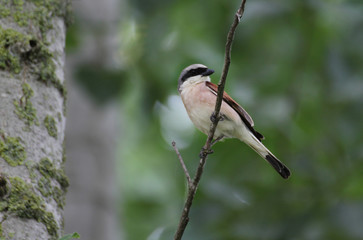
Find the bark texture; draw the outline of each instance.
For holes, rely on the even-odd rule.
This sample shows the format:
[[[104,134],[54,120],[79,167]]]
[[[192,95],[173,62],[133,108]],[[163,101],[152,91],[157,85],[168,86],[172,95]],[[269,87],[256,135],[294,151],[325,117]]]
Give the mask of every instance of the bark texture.
[[[62,235],[63,223],[63,211],[66,189],[68,185],[68,180],[64,173],[63,166],[64,158],[65,102],[66,91],[64,85],[64,71],[65,18],[67,14],[68,2],[59,0],[49,0],[13,1],[1,0],[0,9],[0,175],[0,239],[57,239]]]

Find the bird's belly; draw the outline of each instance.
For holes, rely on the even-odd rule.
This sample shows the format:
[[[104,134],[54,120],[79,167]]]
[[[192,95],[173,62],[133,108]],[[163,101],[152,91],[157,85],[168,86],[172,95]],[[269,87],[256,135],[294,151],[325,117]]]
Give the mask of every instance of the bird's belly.
[[[202,132],[207,135],[208,135],[210,129],[211,121],[211,116],[213,112],[214,108],[213,110],[209,109],[204,106],[205,107],[200,107],[198,111],[191,111],[189,112],[189,116],[194,125]],[[236,137],[237,129],[236,130],[237,127],[235,123],[229,119],[225,118],[223,120],[219,121],[215,132],[214,137],[215,138],[222,136],[222,135],[227,138],[232,138]]]
[[[185,106],[187,110],[189,117],[195,126],[202,132],[208,136],[211,124],[211,116],[214,111],[215,107],[216,96],[209,90],[204,86],[205,82],[192,87],[183,90],[182,94],[182,99]],[[216,131],[214,135],[215,138],[222,136],[229,138],[238,137],[239,135],[239,128],[243,125],[241,120],[237,113],[226,103],[222,102],[222,103],[221,114],[228,116],[218,123]]]
[[[211,122],[210,118],[213,112],[202,107],[198,107],[200,108],[194,108],[190,111],[189,112],[189,116],[194,125],[202,132],[207,135],[209,131]]]
[[[237,130],[238,132],[237,127],[235,123],[228,119],[224,119],[224,120],[219,121],[215,134],[216,137],[222,136],[222,135],[226,138],[235,138],[236,136]]]

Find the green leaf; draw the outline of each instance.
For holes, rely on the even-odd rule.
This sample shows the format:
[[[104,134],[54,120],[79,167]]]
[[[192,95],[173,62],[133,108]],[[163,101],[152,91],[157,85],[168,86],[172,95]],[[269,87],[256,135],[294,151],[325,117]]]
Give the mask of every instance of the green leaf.
[[[80,237],[80,235],[76,232],[72,234],[68,234],[60,238],[59,240],[66,240],[77,239],[75,238],[79,239]]]

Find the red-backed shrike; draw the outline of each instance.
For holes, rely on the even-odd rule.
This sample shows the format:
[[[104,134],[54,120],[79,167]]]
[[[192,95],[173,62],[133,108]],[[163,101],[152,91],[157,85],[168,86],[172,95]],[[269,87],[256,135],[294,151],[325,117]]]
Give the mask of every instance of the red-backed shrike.
[[[209,76],[215,72],[201,64],[194,64],[187,67],[182,71],[178,80],[178,90],[190,119],[200,131],[207,135],[209,131],[211,122],[211,116],[215,108],[218,86],[212,83]],[[274,168],[283,178],[287,179],[290,175],[289,169],[270,152],[262,143],[263,135],[258,132],[254,129],[254,122],[248,113],[224,91],[220,113],[222,117],[217,126],[214,136],[215,139],[230,138],[236,138],[244,142],[254,150],[262,157],[270,163]]]

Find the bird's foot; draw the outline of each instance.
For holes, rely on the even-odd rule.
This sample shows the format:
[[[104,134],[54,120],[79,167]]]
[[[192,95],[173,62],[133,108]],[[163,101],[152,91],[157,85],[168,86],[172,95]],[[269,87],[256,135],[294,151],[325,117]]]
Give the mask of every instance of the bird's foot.
[[[210,117],[211,122],[214,123],[217,121],[217,118],[214,112],[213,112],[211,116]]]
[[[222,121],[226,118],[225,117],[223,114],[219,114],[218,118],[214,112],[213,112],[211,116],[210,117],[211,122],[214,123],[218,120],[218,121]]]
[[[214,151],[212,149],[208,150],[203,147],[202,148],[199,154],[200,159],[201,158],[203,158],[210,154],[214,153]]]

